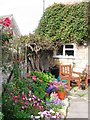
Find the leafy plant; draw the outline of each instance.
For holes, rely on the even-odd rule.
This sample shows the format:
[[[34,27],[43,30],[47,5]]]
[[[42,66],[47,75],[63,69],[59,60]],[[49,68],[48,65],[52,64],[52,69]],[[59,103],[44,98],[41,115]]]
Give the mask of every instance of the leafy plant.
[[[41,99],[44,99],[46,91],[47,86],[48,88],[48,84],[50,81],[51,83],[53,79],[55,79],[53,75],[49,73],[46,73],[33,71],[32,70],[30,78],[28,79],[30,79],[30,83],[32,87],[32,90],[35,95]]]
[[[65,88],[65,87],[60,84],[59,83],[57,89],[58,87],[58,91],[63,92],[64,92]]]
[[[58,39],[60,43],[64,43],[73,42],[79,43],[81,41],[86,41],[88,37],[88,22],[87,9],[88,5],[87,1],[86,3],[84,2],[82,2],[78,4],[70,5],[56,4],[56,3],[47,8],[44,13],[42,17],[38,26],[38,27],[35,32],[39,35],[47,38],[50,40],[54,41],[58,41]]]
[[[2,114],[4,113],[0,112],[0,120],[3,120],[4,115]]]
[[[37,115],[39,111],[43,111],[44,110],[46,106],[44,101],[45,91],[48,84],[47,85],[47,81],[51,80],[50,79],[49,75],[48,74],[48,78],[46,73],[46,77],[43,73],[40,73],[40,76],[38,72],[37,77],[35,72],[35,76],[34,73],[28,76],[26,77],[28,78],[21,78],[18,64],[15,64],[14,69],[14,75],[12,81],[9,82],[11,83],[8,83],[4,84],[4,88],[6,89],[5,93],[3,95],[2,100],[3,104],[2,106],[5,119],[23,118],[30,118],[31,115]],[[44,77],[43,79],[42,74],[44,75]],[[45,82],[45,80],[43,80],[46,78],[47,78]]]
[[[6,92],[4,94],[2,98],[3,105],[2,106],[3,109],[2,110],[5,116],[4,115],[5,119],[21,118],[28,118],[29,116],[29,119],[31,115],[37,115],[39,111],[43,111],[45,107],[45,102],[44,104],[43,99],[41,102],[40,98],[36,97],[32,92],[31,90],[30,92],[30,86],[28,85],[31,85],[27,83],[29,83],[27,80],[23,79],[24,80],[19,80],[11,82],[5,86],[6,88]]]
[[[33,71],[32,70],[31,75],[35,75],[40,79],[47,84],[48,82],[52,82],[55,78],[51,73],[47,73],[41,72]]]

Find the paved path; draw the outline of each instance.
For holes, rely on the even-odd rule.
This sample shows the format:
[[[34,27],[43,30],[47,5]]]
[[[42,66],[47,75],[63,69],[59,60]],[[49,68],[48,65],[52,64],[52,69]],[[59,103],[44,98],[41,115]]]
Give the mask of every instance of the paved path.
[[[69,96],[70,102],[70,106],[68,108],[67,118],[88,118],[88,90],[87,89],[85,90],[79,90],[76,92],[72,90],[71,93],[73,95]]]

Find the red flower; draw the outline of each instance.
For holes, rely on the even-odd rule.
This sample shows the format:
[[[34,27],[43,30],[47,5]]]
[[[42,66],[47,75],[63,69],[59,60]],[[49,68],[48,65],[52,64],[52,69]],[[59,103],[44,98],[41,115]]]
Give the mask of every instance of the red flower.
[[[17,96],[13,96],[13,97],[14,102],[17,98]]]
[[[10,26],[11,22],[11,21],[8,17],[4,19],[3,25],[8,26],[6,27]]]

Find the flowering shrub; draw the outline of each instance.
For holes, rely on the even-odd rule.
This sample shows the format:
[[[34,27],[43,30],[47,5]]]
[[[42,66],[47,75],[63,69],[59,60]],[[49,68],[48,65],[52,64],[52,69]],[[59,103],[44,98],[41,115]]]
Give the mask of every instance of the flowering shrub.
[[[47,87],[48,87],[48,82],[52,82],[52,79],[55,79],[54,76],[49,73],[45,73],[41,72],[32,71],[30,76],[28,76],[28,80],[30,81],[32,88],[32,90],[34,94],[35,95],[41,99],[44,99]]]
[[[20,94],[17,96],[13,96],[13,104],[14,106],[18,106],[19,105],[21,110],[26,113],[28,114],[28,111],[30,115],[28,116],[33,115],[37,115],[39,111],[44,111],[45,107],[44,109],[45,105],[44,107],[44,102],[38,98],[34,95],[30,93],[29,93],[27,97],[26,96],[24,92],[23,91],[21,97]],[[21,118],[23,116],[20,115],[21,111],[17,112],[19,113],[16,113],[17,116]],[[27,119],[27,116],[26,117]]]
[[[38,112],[43,111],[44,111],[45,107],[45,105],[44,101],[36,97],[31,91],[25,92],[21,91],[23,92],[20,91],[19,93],[18,89],[15,91],[9,92],[13,89],[9,88],[11,89],[8,88],[7,90],[8,91],[4,93],[3,100],[3,109],[2,109],[5,116],[5,119],[21,118],[30,118],[32,114],[33,116],[38,114]],[[11,87],[11,83],[10,85],[9,87]]]
[[[52,106],[47,106],[46,101],[44,99],[46,91],[46,87],[47,88],[49,87],[48,80],[51,86],[52,84],[55,88],[57,86],[55,82],[52,81],[52,77],[48,77],[50,76],[46,74],[46,76],[45,77],[45,73],[43,73],[39,75],[39,72],[34,72],[30,74],[25,78],[21,78],[19,73],[16,68],[16,70],[14,70],[15,73],[13,79],[10,83],[4,85],[4,88],[6,88],[6,90],[3,95],[2,98],[2,112],[3,110],[5,120],[17,118],[19,119],[20,118],[34,119],[37,118],[37,119],[41,118],[43,119],[48,117],[53,118],[57,118],[62,117],[59,110],[60,109],[62,108],[62,104],[59,98],[56,97],[55,94],[53,99],[53,95],[51,99],[49,98],[50,101],[53,101],[51,105]],[[53,111],[55,112],[50,112]],[[43,76],[44,74],[44,78]],[[58,107],[59,105],[59,109]]]
[[[32,75],[36,76],[40,79],[44,81],[42,82],[47,82],[45,83],[51,82],[56,79],[55,78],[51,73],[46,73],[34,71],[32,71],[31,74]]]
[[[41,76],[34,74],[34,73],[29,75],[25,78],[21,78],[20,75],[19,70],[18,72],[19,67],[17,67],[19,66],[15,67],[14,71],[14,75],[13,80],[9,83],[4,85],[4,88],[6,88],[6,90],[2,98],[3,103],[2,107],[3,105],[3,112],[5,116],[5,119],[22,118],[30,118],[32,116],[34,117],[36,115],[41,111],[41,112],[45,110],[46,106],[44,100],[45,92],[48,85],[47,82],[49,78],[48,76],[47,81],[44,80],[45,77],[44,78],[40,77],[42,76],[40,73]],[[31,92],[31,93],[29,92],[30,90]],[[45,74],[43,75],[45,76]]]

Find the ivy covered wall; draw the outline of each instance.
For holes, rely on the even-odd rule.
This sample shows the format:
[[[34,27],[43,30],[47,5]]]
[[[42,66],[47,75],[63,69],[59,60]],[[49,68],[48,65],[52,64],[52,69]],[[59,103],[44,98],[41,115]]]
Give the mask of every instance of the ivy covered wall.
[[[88,38],[88,19],[87,14],[88,2],[82,2],[82,3],[71,5],[56,4],[56,3],[46,9],[41,19],[37,29],[36,29],[35,33],[41,36],[43,36],[53,41],[60,40],[61,43],[67,43],[72,42],[79,43],[80,41],[84,41],[83,42],[87,40]]]

